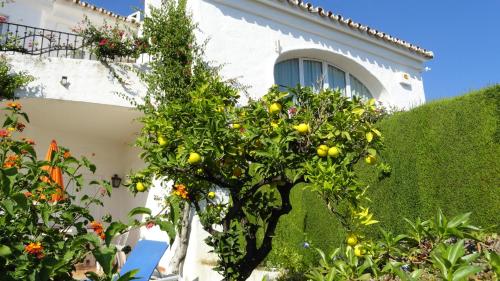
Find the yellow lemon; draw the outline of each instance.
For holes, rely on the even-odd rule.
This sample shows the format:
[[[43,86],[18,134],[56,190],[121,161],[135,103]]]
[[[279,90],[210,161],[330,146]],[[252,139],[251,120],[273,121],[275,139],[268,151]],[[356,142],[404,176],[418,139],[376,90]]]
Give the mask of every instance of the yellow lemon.
[[[354,246],[358,243],[358,239],[357,239],[356,235],[352,234],[349,234],[346,240],[347,244],[350,246]]]
[[[279,113],[282,109],[282,108],[281,104],[277,103],[273,103],[269,108],[269,112],[272,114],[274,114]]]
[[[139,192],[141,192],[145,191],[146,188],[145,187],[143,183],[141,182],[137,182],[136,185],[136,190]]]
[[[354,252],[355,256],[359,257],[363,256],[363,255],[365,252],[361,245],[358,245],[354,247]]]
[[[191,152],[188,159],[188,163],[192,165],[195,165],[200,163],[202,159],[201,158],[200,154],[199,154],[195,152]]]
[[[235,123],[231,126],[235,129],[240,129],[241,127],[241,125],[237,123]]]
[[[157,139],[160,146],[164,146],[167,145],[167,141],[163,136],[159,136],[158,139]]]
[[[207,195],[209,199],[211,199],[215,198],[215,192],[212,191],[207,194],[209,195]]]
[[[367,163],[369,165],[373,165],[377,162],[377,158],[375,156],[369,155],[365,157],[365,163]]]
[[[330,149],[329,147],[328,154],[329,156],[335,158],[339,156],[340,152],[339,148],[335,147],[331,147]]]
[[[310,129],[309,125],[305,123],[302,123],[296,126],[295,127],[296,131],[300,134],[304,135],[308,133],[309,133]]]
[[[326,157],[328,153],[329,149],[328,146],[324,145],[320,145],[317,149],[317,155],[320,157]]]

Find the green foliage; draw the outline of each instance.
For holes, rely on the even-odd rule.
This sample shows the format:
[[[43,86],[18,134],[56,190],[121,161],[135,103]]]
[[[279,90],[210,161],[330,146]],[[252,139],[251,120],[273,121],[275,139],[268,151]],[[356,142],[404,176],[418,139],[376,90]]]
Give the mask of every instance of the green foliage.
[[[281,268],[282,265],[288,262],[287,257],[282,255],[282,249],[285,248],[292,252],[301,256],[304,267],[316,265],[319,258],[318,253],[311,248],[303,247],[305,241],[313,247],[319,248],[326,252],[331,252],[345,240],[347,231],[335,217],[331,215],[325,203],[316,193],[304,188],[298,187],[293,189],[291,193],[292,211],[281,219],[276,230],[276,236],[273,242],[273,249],[268,258],[268,266]]]
[[[499,272],[493,257],[498,257],[498,247],[494,245],[499,242],[498,237],[493,241],[486,239],[481,229],[471,225],[469,221],[470,214],[463,214],[449,220],[439,211],[433,220],[410,222],[412,231],[406,234],[395,235],[382,230],[383,239],[375,242],[368,240],[359,241],[357,245],[345,246],[335,249],[329,257],[319,250],[321,256],[320,265],[314,268],[307,274],[312,281],[357,280],[428,280],[441,280],[452,281],[467,280],[474,276],[475,280],[497,280]]]
[[[113,26],[106,23],[101,26],[94,26],[86,16],[81,24],[73,30],[85,38],[85,45],[89,47],[94,55],[96,55],[97,59],[104,61],[108,59],[112,60],[116,58],[138,58],[140,54],[145,53],[148,46],[148,43],[144,39],[139,37],[133,32],[124,27],[120,26],[118,22]]]
[[[33,77],[23,72],[16,73],[11,71],[11,67],[8,63],[5,57],[0,56],[0,100],[9,99],[15,99],[15,91],[21,87],[25,86],[32,81],[33,81]]]
[[[94,280],[111,281],[116,270],[103,261],[113,261],[116,251],[110,244],[111,239],[121,231],[126,230],[126,226],[108,219],[110,226],[106,231],[102,224],[95,221],[89,211],[93,206],[102,204],[99,198],[110,194],[112,188],[108,182],[92,181],[85,185],[82,174],[86,171],[95,172],[96,167],[85,158],[78,159],[70,155],[67,149],[60,147],[59,152],[55,153],[50,161],[41,161],[37,159],[32,140],[18,137],[25,128],[22,119],[28,122],[28,116],[23,112],[20,104],[11,102],[4,110],[6,113],[0,135],[0,205],[0,262],[1,280],[73,280],[71,275],[77,263],[81,262],[88,254],[93,254],[104,268],[105,276],[99,277],[94,276]],[[60,186],[47,172],[48,166],[60,168],[66,180],[66,186]],[[77,205],[75,196],[83,190],[95,188],[95,196],[82,196]],[[74,184],[77,188],[70,193],[65,192],[70,184]],[[89,225],[96,233],[86,233]]]
[[[202,47],[196,44],[193,32],[195,26],[185,11],[185,1],[167,1],[166,7],[152,11],[152,16],[145,20],[144,33],[151,43],[148,53],[155,58],[151,65],[151,71],[143,75],[149,89],[143,105],[137,107],[145,114],[141,120],[144,126],[136,144],[145,151],[141,155],[148,167],[131,178],[130,186],[141,193],[156,177],[175,182],[170,197],[191,204],[198,214],[205,230],[211,234],[207,241],[219,258],[216,268],[227,280],[245,280],[270,252],[276,227],[280,217],[291,211],[290,192],[298,186],[312,190],[324,199],[328,212],[336,214],[344,226],[352,230],[359,226],[375,223],[367,209],[362,207],[366,202],[365,187],[358,182],[352,167],[360,160],[368,159],[375,164],[382,137],[374,124],[380,115],[372,100],[365,103],[355,98],[349,99],[334,91],[327,90],[316,93],[310,88],[290,89],[289,93],[280,91],[274,86],[261,99],[245,101],[245,105],[239,105],[240,97],[237,87],[219,76],[216,69],[211,68],[201,59]],[[223,188],[229,198],[209,196],[210,192]]]
[[[500,170],[500,86],[494,86],[467,95],[447,100],[432,102],[407,112],[402,112],[381,121],[379,125],[384,134],[386,149],[383,153],[384,158],[393,168],[392,176],[381,181],[373,181],[373,172],[361,165],[358,170],[361,178],[371,186],[368,193],[373,202],[372,209],[384,228],[399,232],[403,231],[407,228],[401,217],[407,217],[413,220],[419,217],[428,217],[435,213],[439,206],[445,214],[454,215],[465,212],[472,212],[472,222],[483,227],[491,227],[494,232],[500,231],[498,220],[500,216],[500,194],[498,190],[498,177]]]

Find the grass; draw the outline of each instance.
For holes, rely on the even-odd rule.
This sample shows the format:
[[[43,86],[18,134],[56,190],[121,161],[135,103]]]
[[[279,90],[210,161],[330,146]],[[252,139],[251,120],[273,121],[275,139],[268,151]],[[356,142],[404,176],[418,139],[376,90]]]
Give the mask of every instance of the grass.
[[[379,182],[375,170],[360,164],[357,168],[360,178],[366,183],[370,185],[369,196],[372,200],[372,209],[383,228],[396,232],[401,232],[408,227],[403,218],[413,219],[433,217],[439,207],[449,217],[466,212],[472,212],[472,223],[487,228],[492,232],[500,232],[500,174],[500,84],[459,97],[429,103],[407,112],[400,112],[381,121],[379,125],[384,136],[386,148],[381,154],[385,162],[392,166],[392,176]],[[301,248],[302,242],[308,240],[315,246],[327,251],[338,246],[344,240],[345,234],[340,225],[331,217],[322,201],[309,191],[298,188],[293,191],[292,196],[293,211],[279,223],[273,251],[269,258],[272,263],[287,263],[286,258],[279,255],[280,248],[294,249],[303,256],[305,263],[315,262],[315,253]],[[369,234],[373,237],[379,232],[375,226]]]

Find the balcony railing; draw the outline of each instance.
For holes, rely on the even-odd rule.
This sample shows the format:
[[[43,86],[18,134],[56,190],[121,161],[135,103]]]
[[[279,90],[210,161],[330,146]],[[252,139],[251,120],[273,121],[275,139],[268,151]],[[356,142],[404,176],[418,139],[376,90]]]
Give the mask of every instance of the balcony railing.
[[[77,34],[47,29],[6,22],[0,22],[0,52],[7,53],[18,53],[35,56],[44,57],[54,57],[93,60],[98,60],[91,50],[96,46],[87,42],[84,37]],[[118,62],[125,62],[129,63],[138,62],[144,63],[150,61],[142,54],[139,59],[128,57],[116,57],[111,61]]]

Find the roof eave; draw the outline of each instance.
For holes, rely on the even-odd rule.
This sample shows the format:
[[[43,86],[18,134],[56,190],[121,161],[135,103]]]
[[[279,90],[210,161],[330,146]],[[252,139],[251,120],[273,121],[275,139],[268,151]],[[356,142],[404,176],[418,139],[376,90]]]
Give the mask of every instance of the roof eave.
[[[320,7],[314,7],[312,4],[304,2],[300,0],[275,0],[271,1],[267,0],[255,0],[261,3],[280,9],[286,12],[291,10],[282,5],[276,5],[271,2],[289,3],[288,4],[302,14],[302,17],[311,21],[318,23],[336,30],[344,32],[349,31],[349,34],[359,37],[369,38],[374,39],[370,42],[382,43],[383,47],[393,47],[389,49],[402,51],[407,55],[413,55],[421,61],[426,61],[434,58],[434,53],[418,46],[365,25],[356,22],[351,19],[335,14],[331,11],[327,11]],[[328,19],[346,27],[341,29],[337,26],[327,22]],[[316,17],[309,16],[312,15],[316,15]]]

